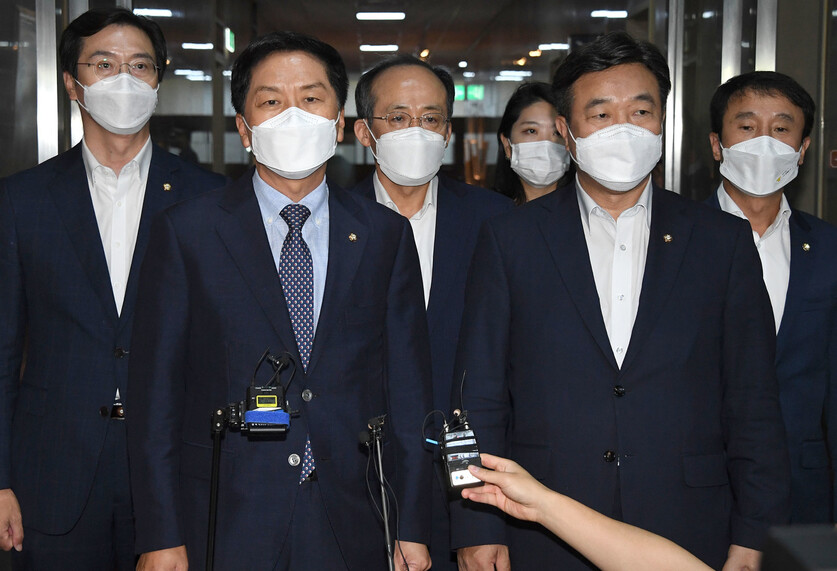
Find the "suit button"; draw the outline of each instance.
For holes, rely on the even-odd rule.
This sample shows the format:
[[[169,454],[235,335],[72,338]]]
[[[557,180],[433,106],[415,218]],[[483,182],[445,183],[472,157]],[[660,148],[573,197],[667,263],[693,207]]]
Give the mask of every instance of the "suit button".
[[[616,459],[616,455],[614,451],[608,450],[603,455],[604,460],[609,463],[612,462]]]
[[[301,460],[299,455],[295,453],[289,455],[288,460],[289,465],[295,467],[299,465]]]
[[[101,417],[105,418],[109,417],[110,413],[109,408],[105,406],[101,406],[99,410],[99,413]]]
[[[306,402],[310,402],[314,396],[312,391],[311,390],[306,388],[302,392],[302,399]]]
[[[613,392],[616,397],[620,397],[624,396],[626,391],[624,387],[620,385],[616,385],[613,389]]]
[[[115,358],[120,359],[125,357],[129,352],[123,348],[121,347],[117,347],[114,351],[113,353]]]

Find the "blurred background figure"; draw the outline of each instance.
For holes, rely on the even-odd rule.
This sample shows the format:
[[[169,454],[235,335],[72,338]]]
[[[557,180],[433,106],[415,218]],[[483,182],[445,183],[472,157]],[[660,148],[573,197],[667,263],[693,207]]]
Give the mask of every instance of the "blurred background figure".
[[[497,134],[499,144],[494,189],[514,200],[515,204],[519,205],[544,195],[571,180],[572,173],[570,157],[563,140],[556,129],[557,113],[550,85],[540,82],[522,84],[514,93],[507,104]]]

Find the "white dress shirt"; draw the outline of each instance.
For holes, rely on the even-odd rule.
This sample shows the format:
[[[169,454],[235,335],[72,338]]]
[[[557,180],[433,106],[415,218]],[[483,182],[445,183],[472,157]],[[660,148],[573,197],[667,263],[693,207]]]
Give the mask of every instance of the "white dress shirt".
[[[437,207],[438,185],[438,177],[434,177],[429,184],[422,207],[409,219],[413,232],[420,263],[426,307],[429,302],[431,287],[433,264]],[[376,172],[373,178],[373,183],[377,202],[400,214],[398,207],[393,201],[380,181]]]
[[[772,306],[776,331],[778,333],[785,306],[790,273],[791,243],[789,221],[791,210],[788,202],[783,193],[779,210],[775,219],[761,237],[753,230],[753,236],[761,261],[763,273],[763,278]],[[749,221],[746,216],[725,190],[722,183],[717,192],[717,197],[722,210]]]
[[[120,316],[132,262],[143,205],[152,153],[150,136],[145,144],[135,157],[122,168],[118,176],[112,169],[101,164],[82,139],[82,155],[94,209],[110,276],[113,294],[117,309]]]
[[[651,221],[651,184],[650,179],[635,205],[623,211],[616,220],[586,193],[576,178],[576,188],[583,228],[603,318],[616,362],[621,367],[628,348],[637,313],[644,274]]]

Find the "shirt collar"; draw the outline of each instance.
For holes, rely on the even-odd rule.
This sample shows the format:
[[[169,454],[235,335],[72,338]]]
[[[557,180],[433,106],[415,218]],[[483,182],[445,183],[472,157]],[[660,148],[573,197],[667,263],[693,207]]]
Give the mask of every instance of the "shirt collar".
[[[149,136],[141,149],[122,169],[135,162],[138,176],[142,176],[142,173],[147,173],[150,167],[152,151],[151,140]],[[92,183],[96,172],[98,168],[108,169],[113,172],[110,168],[103,165],[99,162],[86,144],[86,140],[82,137],[82,155],[85,168],[90,183]]]
[[[280,213],[285,206],[294,203],[291,199],[268,184],[260,177],[256,169],[252,181],[265,223],[269,223],[271,219],[280,218]],[[298,203],[306,206],[311,213],[310,219],[319,225],[323,217],[327,212],[328,189],[325,176],[321,183],[313,190],[301,199]]]
[[[748,217],[745,215],[741,209],[728,194],[721,183],[718,188],[717,195],[718,201],[720,206],[723,211],[734,215],[749,221]],[[763,238],[769,235],[775,228],[779,224],[786,221],[790,218],[792,212],[786,196],[782,192],[780,207],[776,217],[762,237]]]
[[[430,182],[425,196],[423,204],[419,211],[411,217],[411,220],[420,220],[427,212],[432,207],[436,207],[438,191],[438,176],[435,176]],[[391,198],[381,182],[376,171],[373,176],[373,184],[375,192],[375,197],[377,202],[386,206],[397,213],[402,214],[397,206]]]
[[[589,226],[591,213],[598,211],[611,216],[605,209],[598,205],[582,187],[576,173],[575,185],[581,214]],[[650,176],[648,181],[636,204],[628,210],[641,208],[645,210],[645,221],[649,228],[651,224],[651,206],[652,184]]]

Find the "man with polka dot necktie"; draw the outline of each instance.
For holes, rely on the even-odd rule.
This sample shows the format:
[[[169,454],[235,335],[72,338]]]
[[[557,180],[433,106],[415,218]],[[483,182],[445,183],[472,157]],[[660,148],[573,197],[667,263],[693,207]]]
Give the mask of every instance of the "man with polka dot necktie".
[[[260,386],[270,381],[268,366],[252,372],[267,347],[275,354],[290,353],[294,365],[279,378],[292,414],[289,429],[279,436],[227,434],[223,440],[218,495],[219,532],[215,537],[213,562],[216,569],[351,570],[386,569],[389,546],[398,571],[423,571],[430,568],[432,461],[419,436],[425,414],[432,409],[430,354],[420,266],[409,221],[372,201],[341,189],[326,177],[326,165],[343,136],[348,80],[340,55],[330,46],[308,36],[283,31],[258,38],[239,54],[232,71],[232,99],[242,145],[253,152],[255,165],[236,182],[165,212],[153,230],[140,283],[137,312],[129,384],[131,422],[128,433],[140,569],[206,568],[206,524],[211,443],[208,416],[216,407],[243,397],[252,381]],[[383,470],[391,491],[391,545],[385,546],[385,536],[370,488],[369,450],[358,443],[357,435],[373,417],[386,415]]]

